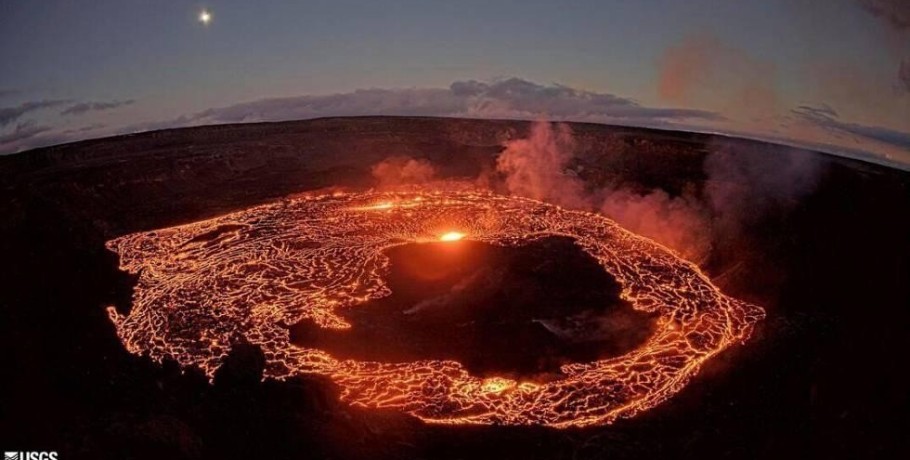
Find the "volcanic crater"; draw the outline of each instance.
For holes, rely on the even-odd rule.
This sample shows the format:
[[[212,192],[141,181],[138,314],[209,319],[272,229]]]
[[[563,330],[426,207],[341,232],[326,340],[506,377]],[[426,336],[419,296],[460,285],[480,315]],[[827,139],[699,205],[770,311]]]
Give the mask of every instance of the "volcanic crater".
[[[588,362],[620,355],[639,347],[654,330],[656,315],[637,310],[620,298],[621,285],[596,260],[576,245],[573,238],[549,235],[518,246],[500,246],[474,241],[415,243],[398,246],[384,251],[391,264],[385,282],[391,291],[390,295],[338,311],[353,327],[340,330],[323,328],[306,319],[290,327],[290,340],[296,345],[324,350],[337,358],[387,362],[405,362],[428,359],[458,361],[472,374],[480,376],[506,376],[522,380],[545,381],[560,377],[560,366],[574,362]]]

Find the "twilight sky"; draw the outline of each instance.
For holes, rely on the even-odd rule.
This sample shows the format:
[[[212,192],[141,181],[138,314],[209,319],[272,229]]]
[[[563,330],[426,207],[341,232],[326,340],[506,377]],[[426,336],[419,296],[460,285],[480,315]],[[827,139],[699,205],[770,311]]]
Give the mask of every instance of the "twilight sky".
[[[252,1],[228,0],[200,2],[129,0],[0,0],[0,153],[11,153],[39,146],[122,133],[200,124],[279,120],[341,115],[424,115],[560,119],[719,132],[800,145],[910,168],[910,2],[903,0],[768,0],[754,2],[732,0],[526,1]],[[213,15],[208,26],[197,20],[203,8]]]

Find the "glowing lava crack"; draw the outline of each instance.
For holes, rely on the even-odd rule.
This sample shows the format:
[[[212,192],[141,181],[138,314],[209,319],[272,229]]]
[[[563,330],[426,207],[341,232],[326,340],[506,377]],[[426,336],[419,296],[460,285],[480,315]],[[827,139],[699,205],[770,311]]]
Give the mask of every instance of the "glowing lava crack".
[[[532,200],[473,191],[343,194],[290,199],[183,226],[124,236],[106,244],[120,255],[121,268],[139,275],[130,315],[120,315],[111,307],[108,311],[122,341],[131,353],[150,355],[153,359],[174,358],[183,366],[200,366],[211,378],[233,344],[242,341],[261,346],[267,359],[265,377],[281,379],[300,374],[326,375],[342,389],[342,400],[364,407],[396,408],[432,423],[537,424],[561,427],[606,423],[651,408],[680,390],[706,360],[733,344],[746,340],[764,311],[724,295],[694,266],[652,241],[629,233],[601,215],[566,210]],[[390,294],[382,278],[390,267],[384,251],[393,246],[417,242],[472,240],[512,247],[549,234],[571,237],[623,286],[622,296],[636,309],[659,314],[657,331],[638,349],[614,358],[562,366],[563,378],[545,383],[520,382],[500,377],[482,379],[468,374],[459,362],[430,360],[396,364],[336,359],[320,350],[292,346],[286,326],[307,318],[323,328],[350,328],[335,311]]]

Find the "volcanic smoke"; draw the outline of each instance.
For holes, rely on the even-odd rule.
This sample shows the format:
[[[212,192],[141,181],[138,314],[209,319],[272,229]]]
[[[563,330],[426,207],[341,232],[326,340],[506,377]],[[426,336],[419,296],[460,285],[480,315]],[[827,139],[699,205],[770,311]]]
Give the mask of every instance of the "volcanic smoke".
[[[598,212],[615,221],[627,230],[652,239],[672,249],[690,261],[704,261],[709,257],[716,243],[714,234],[742,234],[767,214],[785,212],[815,189],[823,168],[816,158],[783,146],[766,147],[760,150],[736,150],[722,143],[711,144],[709,153],[704,160],[704,184],[688,184],[678,193],[671,193],[659,188],[649,188],[627,183],[611,183],[589,186],[572,168],[581,159],[577,153],[579,147],[569,125],[533,122],[529,138],[507,141],[497,161],[497,171],[502,177],[504,191],[516,195],[536,199],[572,209]],[[487,185],[490,179],[484,178],[478,184]]]

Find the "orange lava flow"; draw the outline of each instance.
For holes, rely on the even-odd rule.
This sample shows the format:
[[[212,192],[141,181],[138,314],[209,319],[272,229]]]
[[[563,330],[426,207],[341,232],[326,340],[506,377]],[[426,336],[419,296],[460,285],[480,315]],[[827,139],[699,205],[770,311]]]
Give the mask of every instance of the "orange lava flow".
[[[410,192],[340,194],[292,198],[191,224],[123,236],[106,244],[120,256],[121,269],[140,274],[129,315],[121,315],[111,306],[109,314],[126,349],[160,361],[169,356],[184,366],[198,366],[211,377],[237,341],[260,345],[266,357],[265,378],[280,379],[303,374],[326,376],[340,387],[342,400],[361,407],[398,409],[428,422],[456,424],[535,424],[563,427],[608,423],[650,409],[679,391],[707,359],[749,337],[755,323],[764,317],[763,309],[723,295],[697,267],[650,240],[630,233],[602,215],[566,210],[539,201],[475,191]],[[336,311],[390,294],[383,280],[390,267],[384,251],[396,245],[445,239],[471,240],[512,247],[548,235],[569,236],[622,285],[621,297],[638,310],[659,314],[656,332],[640,347],[622,356],[562,366],[560,379],[544,383],[524,382],[501,377],[481,378],[470,375],[459,362],[438,360],[392,363],[339,360],[323,351],[291,345],[287,325],[307,319],[324,328],[342,329],[351,327]]]

